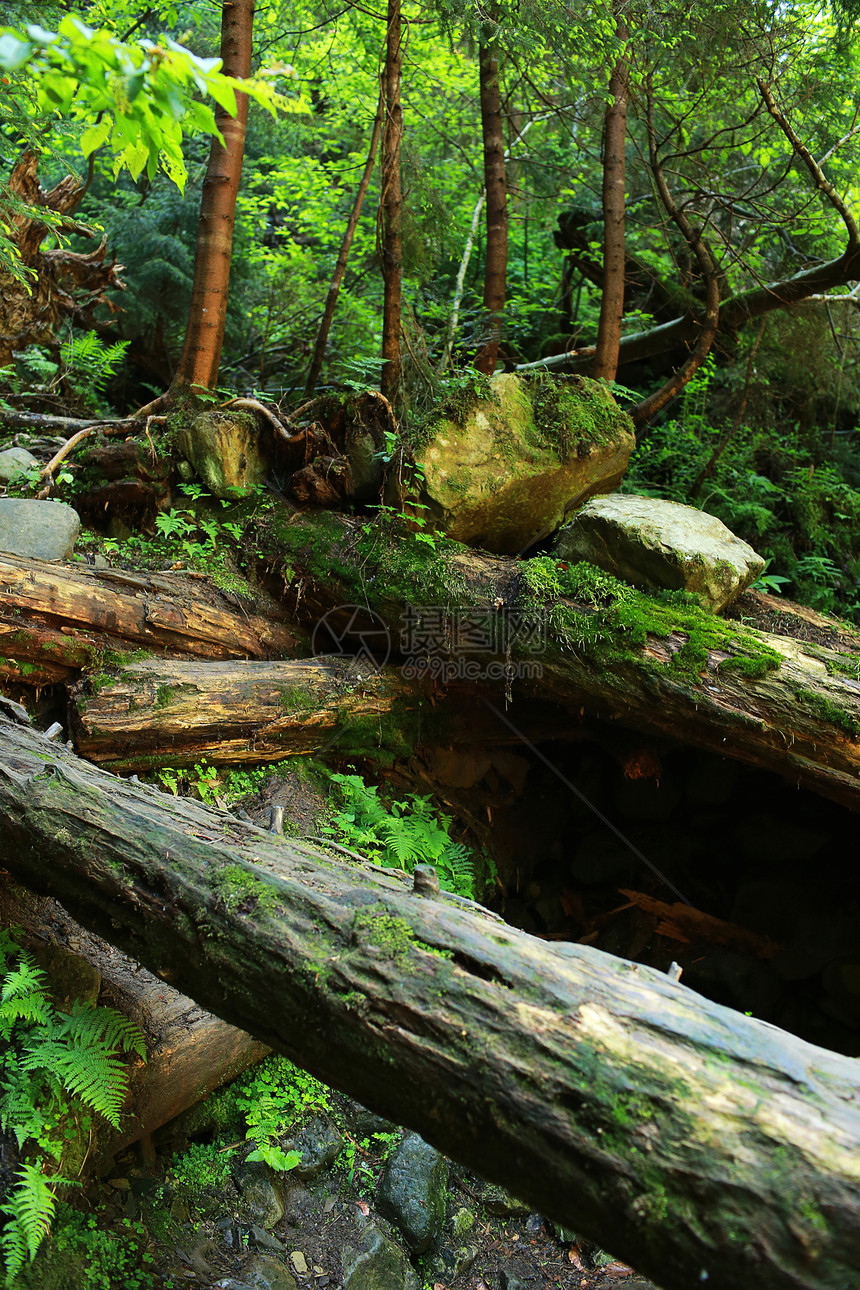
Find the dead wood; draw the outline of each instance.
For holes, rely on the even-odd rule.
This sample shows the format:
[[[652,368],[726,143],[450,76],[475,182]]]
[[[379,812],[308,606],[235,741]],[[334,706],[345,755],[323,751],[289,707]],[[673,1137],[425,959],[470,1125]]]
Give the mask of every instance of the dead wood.
[[[578,945],[547,945],[458,900],[416,892],[396,875],[347,865],[302,845],[273,838],[229,816],[108,775],[0,716],[0,845],[17,880],[58,898],[74,917],[216,1013],[372,1108],[417,1130],[441,1150],[519,1195],[537,1210],[603,1244],[672,1290],[706,1283],[713,1290],[844,1290],[855,1283],[860,1267],[860,1131],[856,1063],[703,999],[657,972]]]
[[[445,666],[469,662],[480,668],[492,664],[503,678],[488,688],[500,723],[520,730],[533,701],[554,702],[568,717],[588,714],[651,733],[659,731],[680,741],[771,770],[855,810],[860,808],[860,660],[854,636],[835,637],[829,647],[759,631],[745,624],[718,620],[703,611],[689,628],[682,625],[685,609],[667,606],[659,629],[644,630],[650,603],[644,596],[633,602],[624,621],[615,616],[612,603],[581,602],[550,592],[537,601],[524,578],[525,565],[442,541],[434,551],[380,524],[369,534],[364,522],[329,513],[315,516],[295,515],[275,529],[272,549],[289,559],[291,586],[298,611],[314,617],[338,605],[366,604],[387,624],[395,649],[405,625],[424,617],[439,623],[430,657],[409,660],[410,674],[444,676]],[[508,652],[497,654],[471,647],[461,628],[471,613],[481,625],[505,615],[528,614],[546,623],[546,639],[539,649],[518,645],[515,632]],[[711,635],[715,622],[721,625],[721,638]],[[517,680],[517,665],[529,670]]]
[[[239,597],[222,592],[201,581],[168,574],[133,574],[119,570],[72,567],[0,553],[0,677],[39,686],[65,680],[84,669],[103,665],[105,651],[144,649],[218,659],[234,657],[264,658],[294,654],[300,637],[276,610],[266,615],[247,608]]]

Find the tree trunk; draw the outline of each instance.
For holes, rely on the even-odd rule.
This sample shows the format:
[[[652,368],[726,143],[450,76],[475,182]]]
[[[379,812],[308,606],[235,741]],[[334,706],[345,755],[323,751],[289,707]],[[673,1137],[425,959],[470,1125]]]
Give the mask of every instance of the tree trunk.
[[[279,526],[273,541],[281,558],[289,561],[305,614],[319,615],[333,605],[357,603],[359,597],[388,624],[393,641],[398,640],[409,604],[435,606],[443,639],[426,665],[425,676],[441,676],[443,665],[493,666],[507,678],[486,685],[499,719],[519,728],[535,699],[555,703],[570,716],[585,711],[641,731],[661,731],[678,740],[769,769],[855,810],[860,808],[860,686],[855,671],[860,639],[835,632],[829,648],[758,631],[704,611],[661,605],[630,587],[618,614],[612,603],[577,602],[558,591],[535,600],[528,583],[529,565],[450,544],[437,551],[410,542],[407,555],[396,537],[362,533],[361,521],[329,513]],[[479,624],[509,614],[513,625],[510,651],[499,655],[470,649],[463,639],[449,658],[444,641],[459,613],[464,626],[471,611]],[[517,644],[516,629],[525,620],[548,623],[544,642]],[[421,658],[412,665],[412,675],[421,675]]]
[[[506,292],[508,245],[508,221],[504,129],[499,70],[499,47],[496,39],[482,34],[479,50],[480,96],[486,201],[486,252],[483,302],[489,330],[488,340],[475,359],[475,368],[489,375],[494,372],[498,357]]]
[[[615,64],[610,77],[609,88],[612,99],[605,112],[602,198],[604,234],[603,277],[598,335],[592,376],[611,382],[616,376],[624,306],[626,255],[625,220],[626,174],[626,127],[628,96],[629,64],[626,47]],[[625,43],[628,38],[627,28],[621,16],[625,4],[624,0],[617,8],[616,36]]]
[[[322,369],[329,332],[335,311],[355,231],[373,171],[385,107],[384,95],[380,94],[377,112],[373,125],[366,164],[344,235],[330,285],[322,319],[320,323],[305,387],[305,398],[312,398]]]
[[[403,47],[400,0],[388,0],[386,55],[383,77],[385,120],[383,135],[380,250],[384,287],[381,391],[396,410],[402,403],[400,345],[402,292],[402,250],[403,208],[400,167],[400,151],[403,128],[401,92]]]
[[[302,637],[275,611],[268,617],[245,607],[236,597],[229,597],[204,582],[167,574],[133,574],[118,570],[101,570],[67,566],[0,553],[0,676],[38,686],[69,679],[84,668],[104,668],[106,653],[138,648],[215,659],[293,655]]]
[[[465,902],[436,893],[426,870],[413,885],[395,873],[345,865],[300,844],[269,836],[227,815],[112,777],[0,717],[0,837],[9,870],[32,889],[52,893],[74,917],[224,1018],[379,1112],[418,1131],[439,1149],[517,1194],[543,1214],[596,1240],[673,1290],[706,1283],[713,1290],[844,1290],[855,1283],[860,1262],[860,1116],[856,1099],[856,1064],[705,999],[654,971],[579,945],[549,946]]]
[[[224,143],[213,137],[201,201],[192,291],[183,349],[172,385],[172,392],[208,393],[217,387],[226,319],[236,201],[241,177],[248,110],[248,95],[236,93],[237,109],[235,118],[218,106],[215,115]],[[250,77],[251,69],[255,0],[222,0],[221,55],[224,74],[240,78]]]

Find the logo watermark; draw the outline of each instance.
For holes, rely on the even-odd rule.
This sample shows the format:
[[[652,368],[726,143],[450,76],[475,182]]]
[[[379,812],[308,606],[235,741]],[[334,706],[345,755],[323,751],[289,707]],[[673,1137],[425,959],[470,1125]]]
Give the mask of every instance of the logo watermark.
[[[409,680],[431,680],[446,683],[457,681],[504,681],[508,686],[513,679],[540,679],[544,673],[539,658],[546,648],[546,621],[543,616],[505,608],[449,608],[430,606],[408,606],[400,616],[397,644],[402,675]],[[346,655],[379,670],[390,660],[394,646],[392,634],[382,617],[363,605],[342,605],[327,612],[317,623],[312,638],[313,653]]]

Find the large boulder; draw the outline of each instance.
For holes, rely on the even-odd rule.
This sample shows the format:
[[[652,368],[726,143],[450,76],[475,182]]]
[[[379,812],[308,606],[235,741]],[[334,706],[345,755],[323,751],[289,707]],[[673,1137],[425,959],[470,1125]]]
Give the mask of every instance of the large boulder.
[[[183,427],[176,433],[176,448],[190,462],[210,493],[219,498],[229,498],[237,490],[244,493],[252,491],[265,481],[268,465],[260,447],[256,423],[250,412],[217,410],[200,413],[190,426]]]
[[[26,558],[36,558],[52,562],[69,559],[81,528],[80,516],[71,506],[61,502],[3,498],[0,501],[0,551]]]
[[[631,419],[619,409],[607,385],[582,377],[522,376],[503,372],[492,377],[484,389],[447,399],[439,415],[431,420],[414,452],[420,486],[419,499],[434,526],[456,540],[497,553],[518,553],[559,526],[565,513],[595,494],[612,491],[622,479],[635,441]]]
[[[559,533],[553,551],[559,559],[588,562],[644,590],[682,589],[696,595],[704,607],[720,613],[763,571],[765,561],[746,543],[734,535],[718,518],[689,506],[648,497],[618,494],[589,501]]]

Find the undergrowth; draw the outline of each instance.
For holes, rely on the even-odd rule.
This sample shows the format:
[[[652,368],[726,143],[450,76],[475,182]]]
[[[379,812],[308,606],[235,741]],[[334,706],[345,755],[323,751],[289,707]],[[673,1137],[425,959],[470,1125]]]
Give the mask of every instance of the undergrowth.
[[[377,786],[367,785],[359,775],[332,773],[329,778],[340,794],[341,801],[321,830],[345,845],[362,853],[375,863],[411,873],[418,864],[430,864],[436,867],[441,888],[475,900],[479,876],[474,854],[450,837],[452,818],[435,810],[429,797],[413,794],[387,804],[381,799]]]
[[[81,1170],[100,1117],[118,1129],[128,1081],[124,1053],[146,1058],[144,1038],[131,1021],[110,1009],[76,1001],[68,1014],[57,1009],[50,998],[46,975],[23,949],[14,930],[0,930],[0,1126],[15,1139],[21,1161],[0,1212],[5,1220],[0,1236],[6,1286],[11,1286],[27,1260],[33,1260],[54,1219],[58,1189],[71,1181],[64,1175]]]
[[[822,434],[808,427],[781,426],[777,434],[771,427],[726,424],[713,410],[718,404],[718,376],[712,363],[690,381],[676,417],[651,427],[635,453],[623,488],[627,491],[690,504],[717,516],[737,535],[749,543],[768,562],[762,590],[785,593],[810,607],[860,623],[860,460],[857,453],[857,430],[848,435]],[[709,471],[715,452],[725,439],[725,446]]]

